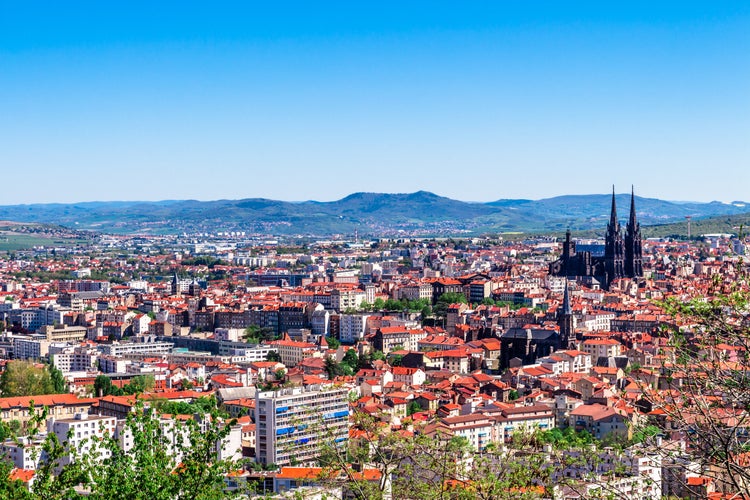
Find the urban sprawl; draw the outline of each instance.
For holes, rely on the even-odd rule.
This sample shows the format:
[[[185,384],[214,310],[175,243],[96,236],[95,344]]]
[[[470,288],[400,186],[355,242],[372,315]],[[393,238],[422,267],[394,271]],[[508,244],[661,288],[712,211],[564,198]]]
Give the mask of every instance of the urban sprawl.
[[[612,214],[604,239],[581,239],[569,233],[555,237],[405,238],[285,239],[239,233],[187,234],[180,236],[100,235],[92,245],[9,251],[0,259],[0,345],[2,441],[0,452],[13,467],[8,476],[32,492],[46,462],[55,461],[51,476],[84,459],[102,467],[118,453],[109,448],[96,450],[96,439],[112,438],[126,454],[137,448],[128,418],[154,418],[168,442],[175,444],[187,421],[219,429],[210,461],[231,464],[222,477],[226,496],[282,498],[748,498],[747,470],[750,466],[747,335],[719,337],[697,307],[693,316],[679,307],[722,300],[723,325],[743,326],[744,316],[731,310],[731,295],[746,291],[743,235],[702,235],[681,239],[641,239],[634,206],[621,226],[613,199]],[[190,452],[176,444],[165,448],[177,471]],[[706,426],[719,437],[729,435],[723,454],[706,455],[716,445]],[[65,451],[56,458],[45,444],[53,434]],[[81,483],[74,490],[85,496],[94,486]]]

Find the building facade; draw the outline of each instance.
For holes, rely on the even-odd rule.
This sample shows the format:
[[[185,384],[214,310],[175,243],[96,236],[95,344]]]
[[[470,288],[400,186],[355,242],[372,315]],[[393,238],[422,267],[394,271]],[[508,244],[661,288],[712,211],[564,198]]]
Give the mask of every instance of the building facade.
[[[344,446],[348,438],[349,426],[349,407],[347,397],[348,389],[322,386],[311,386],[308,388],[296,387],[274,391],[257,392],[256,397],[255,417],[256,427],[256,456],[258,462],[265,465],[274,464],[280,466],[309,463],[316,460],[324,443]]]

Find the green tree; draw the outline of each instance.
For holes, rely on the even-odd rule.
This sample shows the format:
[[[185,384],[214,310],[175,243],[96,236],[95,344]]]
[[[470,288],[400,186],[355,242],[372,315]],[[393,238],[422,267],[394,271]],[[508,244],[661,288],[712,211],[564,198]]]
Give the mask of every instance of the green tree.
[[[111,379],[105,375],[99,375],[95,378],[94,385],[94,397],[101,397],[111,395],[121,395],[123,394],[121,389],[113,385]]]
[[[0,458],[0,498],[5,499],[31,500],[33,498],[31,494],[26,488],[25,484],[21,481],[16,479],[11,479],[10,475],[14,467],[13,463],[6,457]]]
[[[47,368],[49,372],[54,392],[60,394],[64,394],[69,392],[69,387],[66,379],[61,371],[53,365],[52,360],[50,360],[50,363]]]
[[[414,414],[414,413],[421,412],[422,408],[418,402],[414,401],[410,401],[408,405],[407,406],[407,415],[410,416]]]
[[[433,309],[433,312],[436,317],[443,319],[447,316],[447,312],[450,305],[457,303],[468,303],[465,295],[461,293],[451,292],[446,292],[439,297]]]
[[[325,338],[328,345],[330,349],[338,349],[338,347],[342,344],[339,340],[334,337],[326,336]]]
[[[0,377],[0,392],[3,397],[43,395],[56,393],[54,384],[49,372],[45,366],[41,366],[27,361],[15,360],[7,363],[5,369]]]
[[[198,421],[193,419],[168,421],[139,402],[124,423],[124,432],[131,438],[132,446],[129,450],[122,449],[119,442],[113,435],[105,433],[103,438],[90,438],[83,443],[89,448],[84,452],[58,440],[54,433],[47,434],[42,446],[47,457],[37,470],[31,492],[25,492],[19,482],[10,480],[11,463],[0,461],[0,498],[19,499],[69,500],[74,499],[114,500],[124,498],[140,500],[216,500],[240,497],[245,491],[233,493],[226,490],[224,480],[226,473],[239,468],[240,464],[219,458],[217,444],[225,438],[236,421],[223,421],[215,410]],[[37,436],[48,416],[45,409],[36,413],[32,407],[29,431],[31,436]]]
[[[376,360],[380,360],[384,361],[386,360],[386,356],[385,355],[382,351],[376,350],[374,351],[373,351],[371,355],[371,359],[374,361]]]
[[[460,303],[466,304],[468,301],[466,297],[463,293],[455,292],[447,292],[438,297],[438,302],[445,302],[449,304]]]
[[[397,354],[393,354],[388,357],[388,361],[390,365],[395,367],[398,366],[402,366],[403,356],[404,355]]]
[[[359,365],[359,359],[357,354],[354,349],[348,349],[345,354],[342,360],[342,364],[345,364],[350,367],[352,371],[356,371]]]
[[[217,459],[217,443],[226,436],[233,421],[223,425],[217,413],[213,412],[198,422],[194,419],[176,420],[165,426],[159,415],[139,405],[133,413],[129,414],[125,424],[127,431],[132,434],[133,448],[125,452],[114,439],[106,439],[102,445],[112,456],[102,463],[81,456],[82,467],[90,481],[91,494],[88,498],[96,500],[113,500],[122,498],[166,500],[177,499],[202,499],[209,500],[233,497],[224,488],[224,475],[237,466],[230,462]]]
[[[353,424],[360,432],[357,439],[351,439],[344,449],[333,444],[325,446],[321,461],[324,470],[321,479],[332,483],[345,483],[356,499],[381,499],[385,497],[421,500],[452,499],[470,500],[523,499],[542,498],[537,485],[550,485],[550,468],[544,455],[529,455],[501,452],[490,453],[486,451],[481,453],[474,452],[466,439],[452,436],[439,428],[429,432],[418,432],[413,436],[405,436],[380,425],[376,417],[355,412]],[[361,482],[353,464],[376,468],[380,474],[380,482]]]
[[[122,391],[124,394],[131,395],[146,392],[153,390],[155,383],[154,375],[137,375],[131,379],[129,383],[122,387]]]
[[[268,361],[277,362],[281,362],[281,358],[279,353],[276,351],[271,351],[267,354],[266,359]]]
[[[367,312],[367,311],[371,311],[374,305],[366,301],[362,301],[359,306],[359,310]]]

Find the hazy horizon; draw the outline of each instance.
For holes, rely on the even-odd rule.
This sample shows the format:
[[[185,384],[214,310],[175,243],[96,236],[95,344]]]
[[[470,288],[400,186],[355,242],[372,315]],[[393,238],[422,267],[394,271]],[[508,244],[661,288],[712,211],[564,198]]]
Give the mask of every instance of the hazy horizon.
[[[207,199],[192,198],[176,199],[178,198],[162,199],[116,199],[108,200],[100,199],[82,200],[67,202],[59,202],[55,201],[45,202],[19,203],[9,204],[0,202],[0,206],[66,205],[85,204],[111,204],[122,203],[126,204],[141,203],[176,203],[189,201],[204,202],[212,202],[225,200],[266,199],[274,201],[290,203],[302,203],[311,202],[328,203],[340,201],[352,195],[364,193],[370,194],[389,195],[413,194],[419,192],[427,192],[444,198],[467,203],[485,204],[499,201],[514,200],[524,200],[537,201],[569,196],[611,196],[611,193],[565,193],[553,196],[534,198],[499,198],[488,200],[465,200],[451,197],[425,190],[420,190],[411,192],[390,192],[356,191],[342,197],[334,199],[298,199],[294,200],[264,197],[263,196],[253,197],[227,198],[228,197]],[[701,203],[710,203],[715,202],[727,204],[742,203],[750,203],[743,200],[711,200],[707,201],[666,199],[661,197],[641,196],[636,192],[636,199],[655,199],[678,204]],[[617,197],[629,197],[631,192],[615,192]]]

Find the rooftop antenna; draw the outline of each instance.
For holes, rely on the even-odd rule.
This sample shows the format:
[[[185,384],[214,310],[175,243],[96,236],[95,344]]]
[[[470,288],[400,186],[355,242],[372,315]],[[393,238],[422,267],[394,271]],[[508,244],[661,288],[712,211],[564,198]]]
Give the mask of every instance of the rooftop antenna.
[[[685,218],[687,221],[687,236],[689,240],[691,237],[691,220],[692,216],[688,215],[689,216],[685,216]]]

